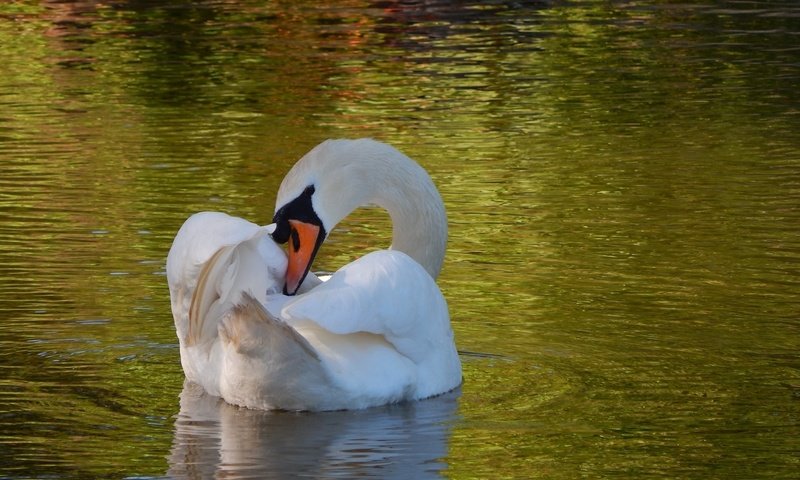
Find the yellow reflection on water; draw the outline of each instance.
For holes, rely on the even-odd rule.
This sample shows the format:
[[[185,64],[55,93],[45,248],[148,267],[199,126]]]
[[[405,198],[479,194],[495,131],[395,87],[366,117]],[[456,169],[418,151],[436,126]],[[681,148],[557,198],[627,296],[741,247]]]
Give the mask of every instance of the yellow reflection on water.
[[[796,469],[798,397],[798,149],[796,52],[792,5],[770,5],[759,13],[743,3],[728,10],[708,6],[586,2],[553,5],[366,3],[185,2],[166,7],[160,2],[21,2],[0,5],[0,106],[0,342],[4,352],[0,420],[0,441],[17,463],[10,475],[161,476],[181,425],[173,425],[182,381],[162,264],[172,238],[185,217],[198,210],[219,210],[267,224],[281,178],[295,160],[325,137],[372,136],[396,145],[430,171],[446,202],[450,227],[448,256],[439,282],[448,300],[466,377],[455,415],[446,414],[445,475],[455,477],[791,477]],[[388,215],[365,208],[339,226],[319,255],[318,267],[329,271],[391,241]],[[109,443],[127,447],[111,462],[107,456]]]

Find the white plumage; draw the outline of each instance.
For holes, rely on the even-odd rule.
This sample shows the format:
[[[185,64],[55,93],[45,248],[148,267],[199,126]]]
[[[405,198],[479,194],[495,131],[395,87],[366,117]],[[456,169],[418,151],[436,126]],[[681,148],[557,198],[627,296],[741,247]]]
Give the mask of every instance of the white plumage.
[[[370,140],[323,142],[297,163],[284,181],[279,192],[276,211],[296,200],[308,185],[314,186],[309,208],[327,233],[346,215],[361,204],[374,203],[388,209],[394,223],[393,249],[372,252],[343,267],[324,283],[309,273],[295,297],[280,294],[286,280],[287,256],[269,235],[276,226],[263,227],[221,213],[205,212],[190,217],[177,234],[167,260],[167,272],[183,367],[187,378],[232,404],[261,409],[317,410],[354,409],[433,396],[456,388],[461,382],[460,363],[454,342],[446,303],[433,278],[441,266],[446,236],[446,218],[439,194],[422,168],[392,147]],[[286,220],[277,213],[278,229]]]

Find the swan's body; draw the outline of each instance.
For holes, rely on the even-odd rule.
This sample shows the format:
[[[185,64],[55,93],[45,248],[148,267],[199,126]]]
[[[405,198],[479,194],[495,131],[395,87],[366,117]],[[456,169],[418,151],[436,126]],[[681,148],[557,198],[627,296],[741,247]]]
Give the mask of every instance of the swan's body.
[[[278,191],[273,239],[289,243],[289,258],[267,233],[272,229],[217,213],[200,213],[190,218],[178,232],[166,264],[183,368],[188,379],[200,384],[208,392],[236,405],[262,409],[319,410],[352,409],[429,397],[452,390],[461,383],[461,371],[445,301],[434,280],[441,267],[446,239],[446,220],[441,200],[425,170],[393,148],[371,140],[325,141],[302,158],[287,175]],[[324,283],[307,274],[315,253],[333,227],[353,209],[370,202],[387,208],[395,225],[392,249],[370,253],[343,267]]]

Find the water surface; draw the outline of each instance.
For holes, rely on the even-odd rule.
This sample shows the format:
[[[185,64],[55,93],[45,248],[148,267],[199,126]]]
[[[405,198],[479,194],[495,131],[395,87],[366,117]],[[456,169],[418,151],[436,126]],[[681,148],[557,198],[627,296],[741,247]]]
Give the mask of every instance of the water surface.
[[[11,478],[210,478],[283,478],[290,470],[309,477],[452,478],[795,478],[800,462],[800,88],[800,9],[789,1],[716,2],[694,5],[659,2],[426,2],[38,1],[23,0],[0,4],[0,476]],[[184,388],[163,266],[173,236],[189,213],[215,209],[263,223],[269,222],[281,177],[299,156],[325,138],[364,136],[390,142],[426,167],[441,190],[449,215],[450,244],[439,284],[447,297],[466,378],[459,393],[421,404],[325,414],[267,413],[236,409]],[[318,257],[316,269],[331,270],[390,241],[388,215],[365,208],[335,230]]]

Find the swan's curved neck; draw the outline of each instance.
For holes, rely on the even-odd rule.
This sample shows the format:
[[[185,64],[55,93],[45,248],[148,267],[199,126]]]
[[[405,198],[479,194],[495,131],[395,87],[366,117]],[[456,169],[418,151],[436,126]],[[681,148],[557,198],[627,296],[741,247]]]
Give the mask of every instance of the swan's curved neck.
[[[391,248],[407,254],[423,266],[435,280],[441,269],[446,249],[447,235],[447,220],[443,202],[431,179],[423,169],[412,163],[407,171],[400,170],[396,175],[387,175],[383,177],[384,182],[379,182],[374,191],[374,196],[369,203],[373,203],[387,210],[391,218],[393,226],[393,236]]]
[[[378,205],[388,211],[393,224],[393,239],[391,248],[406,253],[424,267],[433,278],[437,277],[441,269],[445,253],[447,238],[447,221],[444,205],[440,195],[429,175],[420,165],[391,146],[368,139],[351,141],[328,141],[319,146],[327,155],[326,176],[318,183],[320,195],[314,206],[317,212],[324,212],[321,217],[327,231],[358,207],[370,204]]]
[[[447,220],[442,199],[427,172],[415,162],[391,146],[369,139],[353,140],[328,140],[318,145],[297,162],[284,179],[279,190],[274,221],[279,222],[281,213],[293,202],[299,203],[293,207],[304,211],[321,223],[323,232],[329,232],[344,218],[357,208],[369,204],[375,204],[387,210],[393,222],[393,242],[391,248],[406,253],[424,267],[433,278],[437,277],[442,266],[447,240]],[[288,241],[289,229],[288,223],[285,228]],[[310,200],[310,205],[302,204]]]

